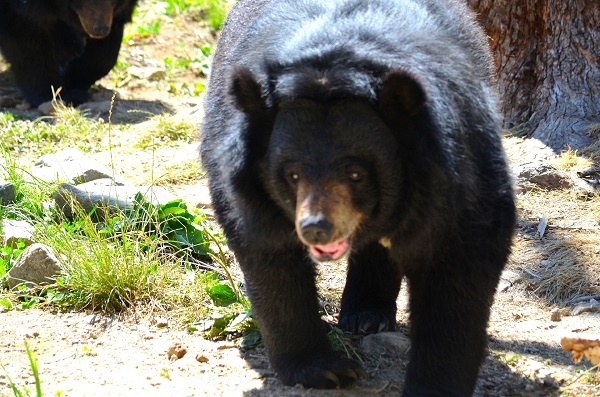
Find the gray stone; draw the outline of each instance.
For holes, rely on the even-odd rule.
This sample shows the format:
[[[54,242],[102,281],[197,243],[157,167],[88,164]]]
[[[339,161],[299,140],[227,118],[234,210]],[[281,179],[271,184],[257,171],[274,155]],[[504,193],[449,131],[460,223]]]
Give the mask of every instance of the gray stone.
[[[83,212],[90,213],[96,208],[95,215],[98,220],[103,220],[106,213],[113,214],[123,210],[130,209],[133,205],[135,196],[140,192],[145,200],[154,204],[162,204],[177,198],[163,187],[149,186],[116,186],[108,184],[106,180],[100,180],[75,186],[65,183],[61,184],[58,190],[54,193],[53,197],[57,206],[67,218],[72,218],[78,209],[74,208],[76,203]]]
[[[61,264],[52,251],[48,246],[38,243],[34,243],[23,251],[12,267],[7,273],[7,283],[10,289],[17,287],[21,283],[29,286],[54,284],[56,279],[61,273],[63,269]]]
[[[591,301],[585,303],[581,303],[577,305],[571,310],[571,314],[572,316],[576,316],[586,312],[591,313],[599,313],[600,311],[600,303],[594,299],[589,300]]]
[[[522,278],[520,274],[514,271],[510,270],[504,270],[501,275],[499,283],[497,287],[497,291],[501,292],[505,292],[518,281]]]
[[[364,353],[375,355],[387,355],[391,357],[404,357],[410,348],[410,339],[406,336],[397,332],[382,332],[365,336],[361,342],[360,347]]]
[[[0,179],[0,205],[4,205],[12,203],[15,199],[16,192],[15,190],[15,186],[11,183]]]
[[[574,183],[568,173],[561,171],[550,165],[546,164],[532,164],[528,165],[520,166],[517,178],[517,183],[521,190],[525,190],[530,186],[534,185],[549,190],[569,189],[573,187]]]
[[[34,177],[50,183],[58,181],[63,181],[75,184],[85,183],[91,181],[104,178],[115,179],[115,184],[122,185],[126,182],[113,177],[113,172],[109,169],[98,164],[86,157],[85,154],[75,149],[66,149],[59,153],[43,155],[28,172]]]
[[[33,234],[35,230],[33,226],[26,221],[17,220],[3,219],[2,222],[2,241],[3,245],[15,248],[20,240],[27,246],[31,245],[33,242]]]

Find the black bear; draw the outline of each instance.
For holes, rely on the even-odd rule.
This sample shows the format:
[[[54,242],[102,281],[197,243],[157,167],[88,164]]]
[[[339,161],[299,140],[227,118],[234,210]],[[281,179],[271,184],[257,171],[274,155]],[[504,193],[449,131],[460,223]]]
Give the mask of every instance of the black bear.
[[[2,0],[0,4],[0,52],[11,65],[11,70],[18,86],[25,98],[31,105],[36,106],[53,98],[52,88],[57,90],[61,87],[60,95],[63,101],[75,105],[85,102],[89,97],[88,91],[91,85],[108,73],[116,63],[123,35],[124,25],[131,20],[137,0]]]
[[[461,0],[240,0],[228,16],[216,51],[206,99],[201,148],[202,163],[208,174],[214,210],[243,271],[247,289],[271,363],[283,384],[311,387],[343,387],[366,375],[357,362],[335,355],[319,317],[315,283],[315,262],[348,258],[348,268],[338,327],[359,334],[395,329],[396,301],[402,279],[406,278],[410,296],[411,347],[404,396],[471,396],[486,346],[486,328],[497,282],[509,254],[515,218],[512,186],[502,146],[486,36]]]

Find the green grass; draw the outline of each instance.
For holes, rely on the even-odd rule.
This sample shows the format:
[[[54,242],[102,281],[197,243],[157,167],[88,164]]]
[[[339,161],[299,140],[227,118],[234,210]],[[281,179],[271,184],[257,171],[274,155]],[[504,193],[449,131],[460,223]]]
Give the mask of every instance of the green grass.
[[[98,121],[88,118],[86,113],[76,109],[62,105],[56,105],[54,117],[42,117],[32,120],[18,117],[10,113],[0,112],[0,148],[5,152],[12,154],[20,154],[35,153],[42,154],[55,152],[67,147],[74,147],[84,151],[102,150],[101,142],[107,131],[107,125]]]
[[[38,181],[25,181],[14,163],[8,162],[5,171],[17,187],[17,202],[0,208],[0,217],[27,220],[35,227],[34,240],[49,246],[64,266],[64,272],[57,280],[56,285],[10,291],[0,286],[0,305],[6,309],[25,309],[36,306],[81,310],[89,309],[112,313],[135,308],[139,310],[152,310],[159,309],[183,325],[211,319],[217,313],[213,326],[208,333],[208,337],[216,337],[233,332],[230,325],[241,314],[248,310],[249,305],[238,284],[229,273],[224,238],[200,210],[188,207],[181,199],[158,205],[146,203],[139,194],[132,209],[108,213],[101,207],[94,211],[103,222],[95,222],[93,217],[79,209],[73,219],[67,219],[48,201],[54,186]],[[24,247],[5,247],[0,247],[0,281]],[[213,271],[202,270],[199,266]]]
[[[37,360],[34,353],[29,347],[25,340],[25,344],[26,352],[28,357],[31,370],[34,377],[35,383],[35,397],[42,397],[43,395],[41,385],[41,381],[39,375],[39,370]],[[15,397],[28,397],[32,396],[28,388],[24,387],[20,387],[12,381],[4,366],[1,363],[0,366],[3,370],[5,372],[5,376],[13,392]]]
[[[172,17],[184,13],[199,13],[199,19],[205,20],[211,29],[218,30],[222,25],[232,2],[228,0],[165,0],[165,15]]]
[[[193,141],[197,135],[197,127],[193,122],[170,115],[159,115],[150,120],[137,142],[136,147],[140,149],[151,149],[157,146],[163,146],[170,143],[188,143]]]

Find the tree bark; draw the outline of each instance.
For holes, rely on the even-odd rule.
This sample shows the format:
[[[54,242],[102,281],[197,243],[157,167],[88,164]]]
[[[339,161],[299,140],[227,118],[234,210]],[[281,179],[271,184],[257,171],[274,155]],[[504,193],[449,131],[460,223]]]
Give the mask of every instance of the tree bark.
[[[466,0],[479,15],[480,21],[488,33],[498,72],[500,93],[505,128],[518,128],[528,135],[539,139],[556,150],[565,147],[580,148],[599,140],[597,128],[590,128],[600,122],[600,0]]]

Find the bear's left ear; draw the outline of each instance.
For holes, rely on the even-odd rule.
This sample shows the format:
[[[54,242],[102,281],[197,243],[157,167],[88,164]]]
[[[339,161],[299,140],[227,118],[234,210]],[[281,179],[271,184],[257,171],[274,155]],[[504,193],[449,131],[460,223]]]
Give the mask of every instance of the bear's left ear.
[[[399,71],[392,71],[384,78],[378,95],[379,103],[379,107],[383,114],[393,118],[400,116],[409,117],[415,116],[423,106],[426,100],[426,96],[422,86],[417,80],[405,72]]]
[[[248,68],[239,66],[235,66],[233,71],[229,88],[231,94],[236,100],[236,104],[241,110],[247,114],[256,114],[265,111],[266,107],[263,97],[262,87]]]

